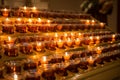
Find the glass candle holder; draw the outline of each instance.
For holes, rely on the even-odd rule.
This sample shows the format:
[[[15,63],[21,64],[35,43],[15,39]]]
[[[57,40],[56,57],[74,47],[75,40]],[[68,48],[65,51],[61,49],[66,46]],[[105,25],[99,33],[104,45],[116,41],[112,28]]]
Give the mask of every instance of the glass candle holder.
[[[28,31],[35,33],[39,32],[38,31],[38,26],[35,24],[28,24],[27,27],[28,27]]]
[[[67,70],[67,66],[63,63],[60,63],[56,64],[55,74],[56,73],[61,76],[67,76],[68,74]]]
[[[4,8],[5,9],[1,9],[2,15],[4,17],[8,17],[10,13],[10,9]]]
[[[26,59],[24,62],[23,67],[23,69],[27,71],[32,70],[36,70],[37,68],[37,63],[30,59]]]
[[[6,24],[2,25],[2,31],[3,33],[12,34],[15,32],[14,26],[11,24]]]
[[[25,24],[17,24],[15,25],[16,29],[16,32],[23,33],[27,33],[27,25]]]
[[[33,52],[33,46],[31,44],[27,43],[24,43],[20,45],[20,52],[24,54],[32,54]]]
[[[43,42],[36,42],[34,45],[34,50],[39,51],[37,52],[41,51],[44,51],[44,47],[45,47]]]
[[[51,80],[55,80],[55,72],[52,68],[52,65],[50,64],[44,64],[42,65],[43,71],[41,75],[44,79],[49,80],[47,79]]]
[[[15,73],[21,73],[22,69],[21,62],[17,61],[7,61],[9,62],[5,62],[6,70],[7,75],[8,74]]]
[[[16,45],[12,44],[7,44],[4,49],[4,53],[5,55],[10,57],[14,57],[18,56],[18,47]]]

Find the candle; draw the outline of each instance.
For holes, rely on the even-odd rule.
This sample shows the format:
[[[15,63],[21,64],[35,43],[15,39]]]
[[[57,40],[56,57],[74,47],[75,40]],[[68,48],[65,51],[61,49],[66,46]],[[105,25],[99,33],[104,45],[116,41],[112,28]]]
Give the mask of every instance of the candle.
[[[91,24],[94,25],[95,24],[95,20],[91,20]]]
[[[23,9],[26,10],[27,8],[28,7],[24,6]]]
[[[94,42],[94,40],[92,36],[90,36],[89,39],[90,40],[89,44],[93,44]]]
[[[97,54],[101,54],[102,51],[100,47],[97,47],[96,52]]]
[[[55,35],[54,39],[55,41],[58,40],[58,34],[56,32],[55,34],[54,37]]]
[[[115,41],[116,35],[114,33],[112,36],[112,42]]]
[[[41,18],[38,18],[37,23],[40,24],[41,24],[42,20]]]
[[[80,39],[78,38],[75,39],[75,43],[78,47],[80,44]]]
[[[43,64],[47,64],[47,57],[45,56],[43,56],[41,62]]]
[[[13,76],[14,80],[18,80],[18,76],[15,72]]]
[[[67,42],[67,46],[71,47],[73,42],[70,38],[68,38],[66,44]]]
[[[86,20],[85,24],[88,25],[90,24],[90,20]]]
[[[66,53],[65,51],[64,58],[66,61],[70,59],[70,56],[67,51]]]
[[[60,48],[62,48],[64,45],[64,43],[60,38],[57,42],[57,46]]]
[[[94,43],[99,44],[100,42],[100,37],[98,36],[96,36],[96,42]]]
[[[88,63],[91,65],[93,65],[94,61],[92,56],[91,55],[88,59]]]
[[[43,44],[41,42],[37,42],[35,46],[34,47],[35,50],[38,51],[42,51],[44,48]]]
[[[7,41],[4,42],[7,44],[9,44],[14,43],[14,42],[10,36],[8,36]]]
[[[101,22],[100,24],[100,28],[103,29],[105,26],[105,24]]]
[[[4,50],[4,54],[7,56],[14,57],[18,56],[18,50],[17,46],[16,46],[12,44],[7,44],[9,45],[5,46]]]
[[[2,14],[4,17],[8,17],[9,13],[9,10],[5,8],[4,10],[3,8]]]
[[[15,22],[18,24],[22,24],[22,19],[21,18],[17,18]]]

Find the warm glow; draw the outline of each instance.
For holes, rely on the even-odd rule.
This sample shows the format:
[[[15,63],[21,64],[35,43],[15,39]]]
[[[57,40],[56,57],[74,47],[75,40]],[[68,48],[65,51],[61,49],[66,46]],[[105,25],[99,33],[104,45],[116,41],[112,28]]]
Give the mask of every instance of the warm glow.
[[[71,33],[71,36],[74,36],[74,33]]]
[[[69,60],[70,56],[67,51],[66,53],[65,51],[64,58],[65,60]]]
[[[57,43],[58,47],[61,48],[62,48],[64,43],[63,42],[60,38],[59,41]]]
[[[66,33],[64,33],[64,37],[67,37],[69,35]]]
[[[50,22],[50,20],[47,20],[48,25]]]
[[[115,34],[114,35],[113,33],[112,38],[115,39]]]
[[[94,37],[90,36],[90,40],[93,40],[93,38]]]
[[[8,37],[8,41],[11,41],[11,37],[9,35]]]
[[[86,20],[86,24],[90,24],[90,20]]]
[[[95,20],[92,20],[91,23],[94,24],[95,24]]]
[[[99,54],[101,54],[101,50],[102,51],[100,47],[97,47],[96,52]]]
[[[14,80],[18,80],[18,75],[16,74],[14,74],[13,78],[14,76]]]
[[[92,56],[90,56],[88,60],[89,64],[93,64],[94,61]]]
[[[6,18],[6,21],[9,21],[9,18]]]
[[[21,21],[21,18],[17,18],[17,21]]]
[[[104,23],[101,22],[100,25],[102,27],[104,27]]]
[[[5,11],[7,11],[6,7],[4,10]]]
[[[100,37],[98,36],[95,38],[98,40],[100,40]]]
[[[37,46],[41,46],[42,44],[43,43],[39,42],[38,41]]]
[[[47,63],[47,57],[45,56],[42,57],[42,62],[43,64]]]
[[[35,5],[32,9],[35,10],[36,10],[36,9]]]
[[[41,18],[38,18],[38,22],[42,22]]]
[[[55,35],[56,39],[58,36],[58,34],[56,32]]]
[[[75,43],[77,45],[81,44],[80,43],[80,39],[78,38],[76,38]]]
[[[24,10],[28,9],[26,8],[28,7],[24,6]]]
[[[28,23],[32,23],[32,20],[31,19],[27,20],[30,22]]]

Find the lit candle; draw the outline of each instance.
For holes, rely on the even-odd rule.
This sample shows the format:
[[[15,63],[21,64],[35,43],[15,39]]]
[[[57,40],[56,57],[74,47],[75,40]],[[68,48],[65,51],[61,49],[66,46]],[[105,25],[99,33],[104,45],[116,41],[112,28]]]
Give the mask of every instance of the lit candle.
[[[69,38],[68,37],[66,44],[67,42],[67,46],[70,46],[68,47],[72,46],[73,41]]]
[[[90,24],[90,20],[86,20],[85,24],[88,25]]]
[[[91,23],[93,26],[95,24],[95,20],[92,20]]]
[[[21,18],[17,18],[16,23],[21,24],[19,23],[23,23],[22,22]]]
[[[26,10],[27,8],[28,7],[24,6],[23,9]]]
[[[82,33],[78,33],[78,38],[83,38],[83,37]]]
[[[75,43],[78,47],[80,43],[80,39],[78,38],[75,39]]]
[[[56,32],[55,35],[54,39],[55,41],[58,40],[58,34]]]
[[[97,54],[101,54],[102,51],[100,47],[97,47],[96,52]]]
[[[112,36],[112,41],[115,41],[116,35],[114,33]]]
[[[18,76],[15,72],[13,76],[14,80],[18,80]]]
[[[66,34],[65,32],[63,35],[63,40],[66,40],[68,36],[67,32]]]
[[[9,39],[5,42],[9,44],[14,42],[13,41],[9,35],[8,38]]]
[[[70,59],[70,56],[67,51],[66,53],[65,51],[64,58],[66,61]]]
[[[88,63],[91,65],[93,65],[94,61],[92,56],[91,55],[88,59]]]
[[[43,64],[47,64],[47,58],[48,57],[44,56],[43,55],[41,63]]]
[[[28,19],[28,23],[31,24],[33,22],[32,19]]]
[[[9,10],[5,8],[4,10],[3,8],[3,13],[2,13],[4,17],[8,17],[9,13]]]
[[[42,20],[41,18],[38,18],[37,22],[40,24],[41,24]]]
[[[37,42],[35,46],[35,50],[38,51],[42,51],[43,50],[43,46],[41,42]]]
[[[96,44],[99,44],[100,42],[100,37],[98,35],[96,38]]]
[[[91,36],[89,38],[90,40],[89,44],[93,44],[94,42],[93,37]]]
[[[63,47],[64,43],[60,38],[57,43],[58,47],[61,48]]]
[[[101,22],[100,24],[100,28],[103,29],[105,26],[105,24]]]

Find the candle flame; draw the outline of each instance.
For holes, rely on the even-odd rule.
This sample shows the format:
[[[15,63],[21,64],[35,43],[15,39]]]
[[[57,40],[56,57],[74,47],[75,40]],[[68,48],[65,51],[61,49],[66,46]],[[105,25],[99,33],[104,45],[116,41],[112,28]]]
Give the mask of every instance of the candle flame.
[[[47,57],[45,56],[44,55],[42,59],[43,63],[46,63],[47,61]]]
[[[8,37],[8,41],[11,41],[11,37],[9,35]]]
[[[26,8],[28,7],[24,6],[24,10],[28,9]]]
[[[40,42],[38,42],[37,45],[40,46],[43,44]]]
[[[34,5],[33,10],[36,10],[36,7]]]
[[[41,22],[42,21],[41,18],[38,18],[38,22]]]
[[[97,36],[96,39],[99,40],[100,38],[101,37]]]
[[[18,21],[21,21],[21,18],[17,18]]]
[[[50,22],[50,20],[47,20],[48,25]]]
[[[112,36],[113,40],[115,38],[115,34],[113,34]]]
[[[16,74],[14,74],[14,80],[18,80],[18,75]]]
[[[6,7],[4,10],[5,11],[7,11]]]
[[[30,24],[32,21],[31,19],[28,20]]]

